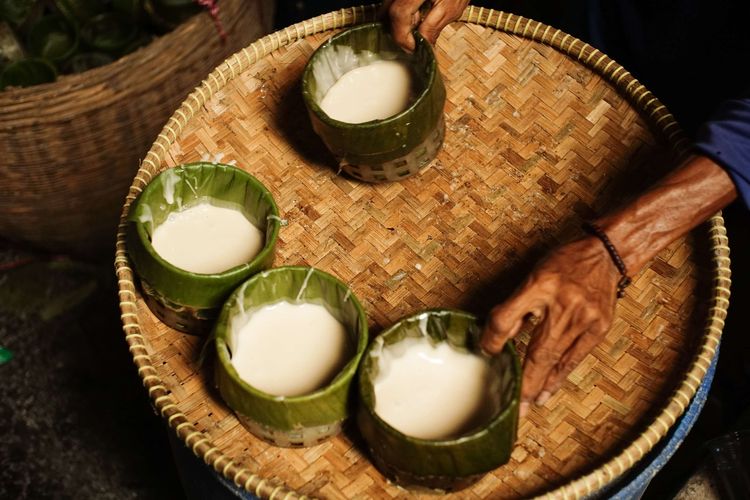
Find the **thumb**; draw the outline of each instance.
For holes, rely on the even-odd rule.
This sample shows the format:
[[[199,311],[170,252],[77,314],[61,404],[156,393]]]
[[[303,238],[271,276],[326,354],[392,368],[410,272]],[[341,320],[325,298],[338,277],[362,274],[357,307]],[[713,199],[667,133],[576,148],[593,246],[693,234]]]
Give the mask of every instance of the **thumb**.
[[[434,45],[443,29],[449,24],[459,18],[469,1],[452,1],[450,2],[435,2],[432,7],[422,21],[419,27],[419,33],[427,40]]]
[[[415,42],[412,34],[412,30],[419,22],[419,9],[424,0],[394,0],[388,7],[388,12],[391,22],[391,29],[392,35],[397,44],[409,52],[413,51],[415,47]]]
[[[508,340],[515,337],[521,330],[527,315],[531,314],[537,317],[541,317],[543,309],[541,304],[532,304],[526,294],[521,293],[513,296],[505,302],[495,307],[491,310],[483,331],[480,342],[482,349],[491,354],[495,354],[501,351]]]

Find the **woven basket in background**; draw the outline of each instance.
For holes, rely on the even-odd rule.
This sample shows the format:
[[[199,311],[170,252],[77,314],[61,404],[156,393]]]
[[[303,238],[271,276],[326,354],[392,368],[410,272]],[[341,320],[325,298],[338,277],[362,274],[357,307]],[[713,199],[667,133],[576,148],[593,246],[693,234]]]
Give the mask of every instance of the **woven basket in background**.
[[[433,164],[419,175],[396,183],[369,185],[336,175],[337,165],[310,127],[299,90],[300,75],[312,51],[339,28],[373,19],[374,8],[349,9],[315,18],[260,39],[219,65],[176,111],[142,163],[123,210],[115,260],[125,338],[153,405],[183,442],[217,472],[262,497],[280,499],[308,495],[330,499],[406,497],[403,491],[386,482],[368,459],[356,432],[352,430],[310,449],[277,449],[249,435],[216,393],[210,367],[199,364],[200,339],[171,330],[149,312],[135,283],[123,234],[129,205],[155,174],[174,165],[217,154],[252,173],[271,190],[287,223],[280,231],[275,264],[313,265],[348,283],[366,308],[373,334],[416,311],[438,307],[466,309],[481,316],[511,292],[538,259],[560,241],[580,235],[580,221],[612,208],[668,170],[688,149],[678,125],[658,100],[623,68],[596,49],[554,28],[515,15],[471,7],[460,22],[448,26],[437,43],[437,56],[447,89],[445,144]],[[718,346],[729,297],[729,251],[722,219],[718,216],[662,251],[636,278],[617,305],[612,329],[543,408],[533,408],[519,426],[518,439],[509,462],[453,498],[516,498],[548,493],[557,498],[579,497],[599,490],[621,476],[662,439],[684,411],[704,377]],[[516,344],[523,354],[529,336],[521,336]]]
[[[75,75],[64,76],[54,83],[0,92],[0,236],[13,240],[20,240],[51,250],[91,255],[114,244],[118,216],[129,185],[148,149],[171,114],[203,76],[228,56],[271,30],[273,3],[269,0],[221,0],[219,16],[228,35],[226,42],[222,42],[208,13],[200,13],[145,47],[106,66]]]

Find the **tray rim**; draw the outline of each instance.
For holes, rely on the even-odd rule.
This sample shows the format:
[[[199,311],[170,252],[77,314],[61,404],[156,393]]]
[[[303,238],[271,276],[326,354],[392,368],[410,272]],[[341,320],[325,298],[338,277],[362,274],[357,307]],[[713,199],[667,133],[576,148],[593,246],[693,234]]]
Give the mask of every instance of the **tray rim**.
[[[231,56],[215,68],[187,98],[169,119],[139,167],[124,203],[118,230],[114,265],[118,283],[122,326],[131,356],[155,409],[181,441],[209,466],[236,485],[261,498],[310,498],[289,488],[278,479],[263,477],[236,463],[213,444],[208,436],[196,428],[181,411],[152,364],[138,321],[134,276],[127,253],[125,234],[129,207],[149,180],[157,174],[170,147],[196,112],[229,81],[270,53],[307,36],[376,19],[381,11],[378,4],[338,10],[312,18],[267,35]],[[701,384],[718,349],[729,302],[731,279],[728,239],[720,211],[707,221],[713,268],[712,291],[700,345],[696,349],[688,368],[674,392],[645,430],[621,452],[589,473],[542,495],[543,498],[579,498],[600,490],[625,474],[665,436],[684,412]],[[677,160],[685,158],[690,154],[690,143],[671,113],[651,92],[619,64],[597,49],[556,28],[518,15],[481,7],[468,6],[459,20],[515,35],[547,45],[574,59],[597,74],[620,91],[672,148]]]

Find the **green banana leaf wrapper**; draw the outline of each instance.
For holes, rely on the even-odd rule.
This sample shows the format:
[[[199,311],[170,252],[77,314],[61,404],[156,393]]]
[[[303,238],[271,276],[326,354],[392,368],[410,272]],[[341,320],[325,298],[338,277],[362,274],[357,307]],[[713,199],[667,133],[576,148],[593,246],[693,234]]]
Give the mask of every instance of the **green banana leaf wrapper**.
[[[513,344],[508,342],[501,353],[488,359],[492,368],[498,374],[500,382],[499,411],[485,426],[453,439],[428,440],[411,437],[400,432],[381,419],[375,412],[375,395],[372,383],[379,370],[377,352],[381,345],[387,346],[401,341],[408,337],[419,338],[426,334],[437,342],[445,341],[457,349],[483,355],[479,346],[480,329],[474,316],[465,312],[453,310],[429,310],[402,320],[385,331],[373,342],[364,355],[359,374],[360,407],[358,413],[358,425],[377,466],[396,483],[409,487],[417,486],[450,491],[463,488],[477,481],[485,473],[494,469],[508,461],[516,438],[522,369]]]
[[[285,433],[292,433],[308,428],[326,427],[338,424],[349,415],[353,405],[353,393],[352,380],[368,342],[368,329],[366,316],[360,302],[346,285],[334,277],[322,271],[307,267],[280,267],[255,275],[238,288],[224,305],[214,331],[218,361],[216,365],[216,382],[222,397],[232,409],[267,428]],[[349,335],[351,358],[328,385],[310,394],[291,397],[279,397],[268,394],[255,388],[241,379],[231,362],[231,351],[234,344],[232,322],[240,329],[254,309],[282,301],[297,303],[312,303],[324,306],[331,315],[344,325]],[[309,445],[300,443],[286,443],[286,445]]]
[[[302,79],[302,91],[313,128],[334,155],[345,163],[370,165],[385,163],[402,157],[424,142],[437,125],[443,112],[446,92],[431,45],[415,32],[416,48],[412,54],[406,54],[394,41],[382,23],[370,23],[360,25],[333,36],[314,52],[307,64]],[[412,70],[416,99],[406,110],[389,118],[357,124],[343,122],[330,118],[318,105],[332,85],[346,72],[372,62],[371,52],[379,58],[404,60]]]
[[[172,327],[192,333],[200,333],[209,330],[223,302],[235,287],[252,275],[269,267],[273,262],[275,246],[281,222],[277,206],[271,194],[263,184],[250,174],[230,165],[205,162],[197,162],[163,171],[149,183],[130,208],[127,230],[127,248],[143,287],[147,303],[158,316]],[[180,269],[161,258],[151,245],[151,236],[155,228],[164,222],[170,213],[192,206],[203,201],[208,201],[217,206],[240,210],[250,222],[265,232],[264,247],[251,261],[218,274],[199,274]],[[180,324],[170,315],[165,315],[163,308],[182,316],[193,314],[201,322],[200,331],[192,331],[189,324]],[[159,305],[155,311],[149,299],[155,300]]]

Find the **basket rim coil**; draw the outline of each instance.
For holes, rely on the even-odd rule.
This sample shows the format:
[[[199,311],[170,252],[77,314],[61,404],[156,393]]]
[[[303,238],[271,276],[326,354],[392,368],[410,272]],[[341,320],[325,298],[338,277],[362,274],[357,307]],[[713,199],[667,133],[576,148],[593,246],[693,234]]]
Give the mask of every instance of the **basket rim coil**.
[[[125,201],[117,236],[115,268],[119,282],[121,318],[126,341],[135,364],[155,408],[186,446],[215,470],[240,487],[262,498],[309,498],[290,489],[277,479],[265,477],[237,464],[187,419],[154,367],[138,322],[134,277],[127,254],[125,235],[130,204],[155,174],[160,171],[167,152],[191,119],[212,96],[231,80],[262,58],[279,48],[311,35],[374,20],[380,12],[377,4],[338,10],[292,25],[262,38],[225,60],[186,99],[169,120],[142,162]],[[709,219],[708,228],[713,269],[712,293],[700,343],[677,387],[646,429],[622,451],[589,473],[542,496],[546,498],[579,498],[599,490],[621,476],[632,467],[663,438],[686,409],[705,375],[718,348],[729,302],[730,275],[728,238],[720,211]],[[619,64],[597,49],[558,29],[518,15],[470,5],[462,15],[460,22],[478,25],[511,34],[547,45],[577,61],[600,76],[623,94],[648,122],[671,146],[678,160],[690,154],[690,143],[671,113],[651,92]]]

